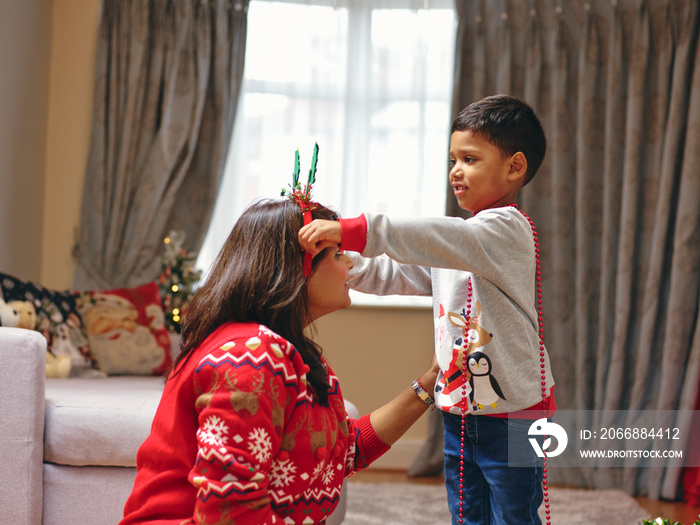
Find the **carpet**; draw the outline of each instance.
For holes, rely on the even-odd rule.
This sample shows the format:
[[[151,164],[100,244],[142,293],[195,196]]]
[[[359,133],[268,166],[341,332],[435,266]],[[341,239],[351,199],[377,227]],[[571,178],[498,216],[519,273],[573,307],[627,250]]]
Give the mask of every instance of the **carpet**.
[[[450,515],[447,509],[445,486],[401,483],[365,483],[349,481],[348,487],[347,515],[342,525],[435,525],[450,524]],[[589,525],[593,523],[624,525],[636,525],[650,516],[634,499],[622,491],[612,490],[595,490],[556,488],[549,488],[551,519],[553,525]],[[543,507],[539,514],[544,517]]]

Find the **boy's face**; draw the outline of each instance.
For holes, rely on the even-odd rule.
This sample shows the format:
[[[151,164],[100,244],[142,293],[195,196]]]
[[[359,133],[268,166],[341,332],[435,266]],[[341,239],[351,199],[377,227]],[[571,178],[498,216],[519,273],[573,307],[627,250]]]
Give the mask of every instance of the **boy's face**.
[[[468,131],[457,131],[452,134],[450,144],[450,167],[449,178],[460,207],[471,212],[476,213],[484,209],[503,206],[513,203],[520,185],[514,184],[513,169],[515,156],[511,157],[503,156],[498,148],[480,136]]]

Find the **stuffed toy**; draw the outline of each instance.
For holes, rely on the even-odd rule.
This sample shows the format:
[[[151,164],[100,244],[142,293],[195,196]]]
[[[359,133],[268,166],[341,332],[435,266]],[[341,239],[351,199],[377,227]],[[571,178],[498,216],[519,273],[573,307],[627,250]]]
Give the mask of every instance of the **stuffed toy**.
[[[7,327],[17,327],[20,322],[20,314],[13,307],[8,304],[0,297],[0,326]]]
[[[46,377],[49,378],[62,378],[61,379],[69,377],[72,364],[70,356],[66,355],[62,355],[54,356],[51,352],[47,351],[46,356]]]
[[[18,328],[23,328],[31,330],[36,330],[37,320],[36,309],[34,305],[31,301],[21,301],[17,300],[15,301],[11,301],[7,304],[15,310],[19,315],[19,322],[17,325]]]
[[[6,304],[0,296],[0,326],[7,327],[14,327],[32,330],[36,328],[37,321],[36,310],[33,303],[29,301],[12,301]],[[72,366],[71,359],[68,355],[54,356],[51,352],[47,350],[46,355],[46,378],[68,378]]]

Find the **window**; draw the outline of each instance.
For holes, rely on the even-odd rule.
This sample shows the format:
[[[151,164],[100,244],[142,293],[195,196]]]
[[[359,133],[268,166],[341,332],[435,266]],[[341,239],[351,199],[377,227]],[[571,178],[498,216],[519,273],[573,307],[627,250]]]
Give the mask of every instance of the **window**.
[[[277,197],[291,179],[295,149],[300,148],[302,181],[308,173],[314,142],[319,142],[318,179],[314,189],[314,198],[349,218],[366,211],[396,215],[443,216],[445,203],[455,22],[452,0],[340,0],[335,8],[325,3],[252,0],[249,5],[245,68],[242,93],[225,174],[210,228],[197,265],[208,269],[242,210],[259,197]],[[374,303],[376,299],[354,295],[354,302]],[[380,300],[380,304],[396,304],[396,298]],[[402,302],[415,303],[415,298]]]

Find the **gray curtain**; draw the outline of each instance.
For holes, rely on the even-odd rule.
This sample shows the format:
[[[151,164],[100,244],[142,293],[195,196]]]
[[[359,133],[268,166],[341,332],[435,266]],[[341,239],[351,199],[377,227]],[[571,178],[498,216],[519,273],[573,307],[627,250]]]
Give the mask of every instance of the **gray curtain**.
[[[156,278],[163,237],[171,229],[184,230],[187,236],[186,249],[198,250],[206,233],[228,151],[242,78],[245,50],[248,0],[104,0],[98,42],[91,144],[84,185],[79,239],[73,251],[78,263],[74,289],[101,289],[143,284]]]
[[[508,93],[528,101],[539,114],[549,141],[545,162],[533,181],[520,193],[519,204],[534,220],[541,238],[546,345],[551,357],[558,408],[572,411],[629,410],[668,410],[670,419],[657,423],[686,429],[690,415],[692,409],[699,386],[700,350],[700,51],[699,47],[700,5],[697,0],[457,0],[458,24],[453,114],[472,102],[490,94]],[[550,468],[550,482],[595,488],[621,487],[631,494],[674,499],[679,495],[679,468],[576,468]],[[447,214],[465,216],[453,199],[449,199]],[[592,426],[596,423],[594,414],[580,424]],[[419,456],[414,465],[415,471],[426,458]]]

